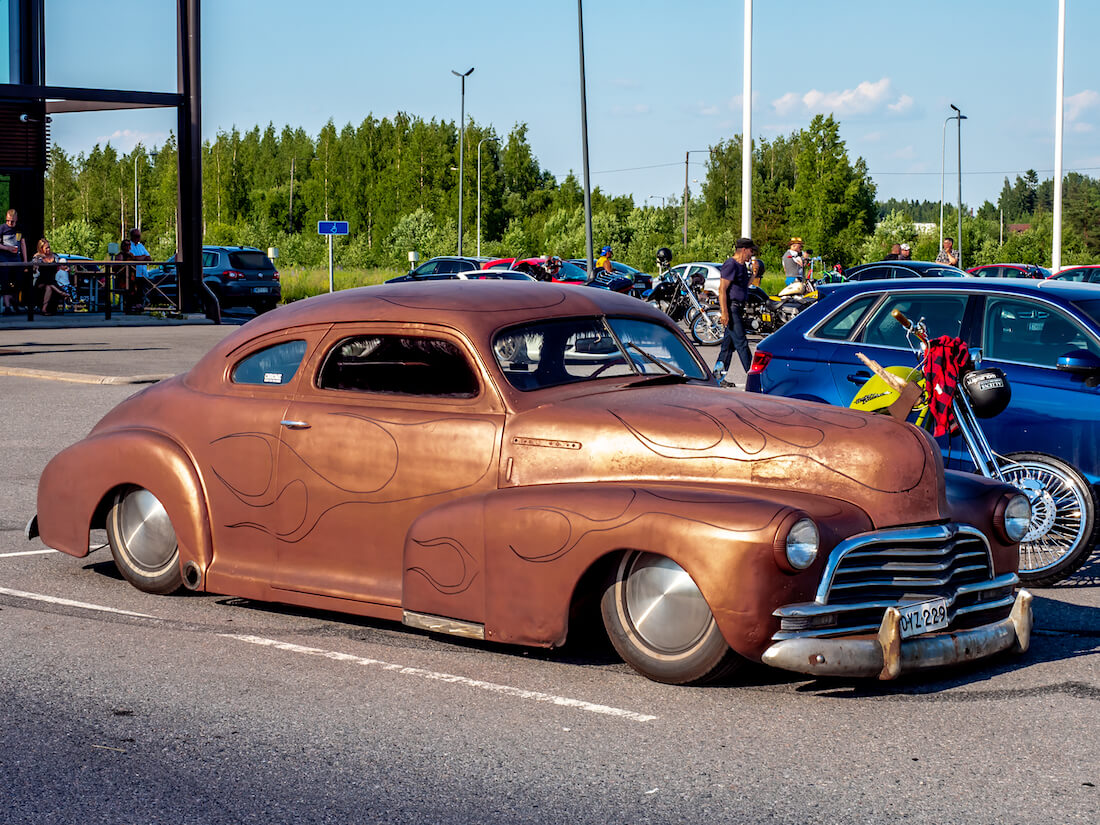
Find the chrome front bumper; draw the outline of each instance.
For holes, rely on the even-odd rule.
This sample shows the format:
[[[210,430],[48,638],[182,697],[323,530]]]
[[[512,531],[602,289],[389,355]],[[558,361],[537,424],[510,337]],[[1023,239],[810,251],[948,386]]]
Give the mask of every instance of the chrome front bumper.
[[[765,651],[761,661],[770,666],[816,676],[871,677],[894,680],[902,673],[978,660],[1010,648],[1022,653],[1028,649],[1033,622],[1032,595],[1022,588],[1016,596],[1010,616],[1006,619],[976,628],[952,632],[934,633],[902,639],[900,633],[900,614],[895,608],[888,608],[876,636],[794,638],[777,642]]]

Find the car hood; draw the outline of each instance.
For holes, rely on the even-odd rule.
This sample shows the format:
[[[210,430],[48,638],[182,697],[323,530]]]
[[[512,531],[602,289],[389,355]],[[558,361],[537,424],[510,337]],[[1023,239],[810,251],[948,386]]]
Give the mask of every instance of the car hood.
[[[746,487],[780,489],[847,501],[863,509],[877,528],[947,518],[948,510],[944,491],[942,458],[931,440],[915,427],[881,416],[809,402],[736,392],[698,385],[625,388],[567,399],[515,414],[508,424],[503,448],[502,483],[511,486],[571,482],[644,481],[728,486],[743,494]]]

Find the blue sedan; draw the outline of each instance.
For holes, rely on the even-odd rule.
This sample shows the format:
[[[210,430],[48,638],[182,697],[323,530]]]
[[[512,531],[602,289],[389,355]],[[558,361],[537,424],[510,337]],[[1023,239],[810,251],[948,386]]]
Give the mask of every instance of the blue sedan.
[[[1007,410],[982,424],[993,449],[1022,463],[1053,456],[1066,477],[1078,516],[1071,536],[1084,551],[1069,564],[1053,555],[1021,560],[1021,578],[1043,585],[1063,577],[1084,563],[1095,540],[1096,504],[1100,490],[1100,285],[1014,279],[931,279],[874,281],[822,286],[820,300],[759,344],[745,389],[847,406],[872,373],[856,356],[859,352],[885,366],[914,366],[918,360],[907,341],[905,331],[890,313],[896,309],[915,320],[923,317],[931,336],[956,336],[981,350],[983,367],[999,367],[1009,379],[1013,396]],[[958,438],[941,441],[947,463],[967,470],[972,466],[964,444]],[[1053,541],[1064,526],[1052,518],[1046,538]],[[1059,364],[1059,359],[1073,352],[1072,363]]]

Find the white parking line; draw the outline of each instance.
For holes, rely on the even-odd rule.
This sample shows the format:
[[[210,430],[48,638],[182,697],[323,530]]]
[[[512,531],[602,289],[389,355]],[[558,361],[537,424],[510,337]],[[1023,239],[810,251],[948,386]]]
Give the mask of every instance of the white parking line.
[[[135,617],[154,619],[158,617],[146,614],[61,598],[21,591],[0,587],[0,595],[5,595],[72,607],[94,610]]]
[[[303,646],[281,641],[248,635],[230,634],[219,634],[224,637],[253,644],[306,655],[317,656],[364,666],[374,666],[382,669],[427,679],[463,685],[518,698],[553,704],[640,722],[652,721],[659,717],[570,698],[534,691],[438,672],[338,652]]]
[[[8,558],[12,557],[55,553],[60,552],[52,549],[44,549],[40,550],[23,551],[0,554],[0,558]]]

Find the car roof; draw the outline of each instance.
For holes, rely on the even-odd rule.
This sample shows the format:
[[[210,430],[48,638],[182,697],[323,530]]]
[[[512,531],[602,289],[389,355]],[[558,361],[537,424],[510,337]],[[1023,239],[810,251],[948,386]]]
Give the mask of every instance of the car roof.
[[[555,317],[613,315],[628,315],[649,318],[667,325],[668,317],[656,308],[635,298],[606,290],[528,281],[476,280],[447,279],[429,284],[405,282],[363,287],[322,294],[295,302],[258,317],[224,339],[215,350],[226,354],[257,337],[275,332],[313,325],[371,321],[392,323],[437,324],[458,329],[473,339],[486,341],[493,332],[506,325]]]
[[[932,268],[943,268],[958,269],[948,264],[932,261],[910,260],[886,260],[863,263],[852,267],[846,271],[850,274],[870,267],[883,265],[892,266],[901,266],[908,267],[916,271],[920,271]],[[963,273],[961,269],[958,272]]]
[[[982,278],[946,278],[912,278],[826,284],[819,285],[819,293],[823,298],[843,289],[845,296],[859,292],[940,289],[959,291],[1033,294],[1037,292],[1066,301],[1084,298],[1100,298],[1100,284],[1096,284],[1050,279]]]

